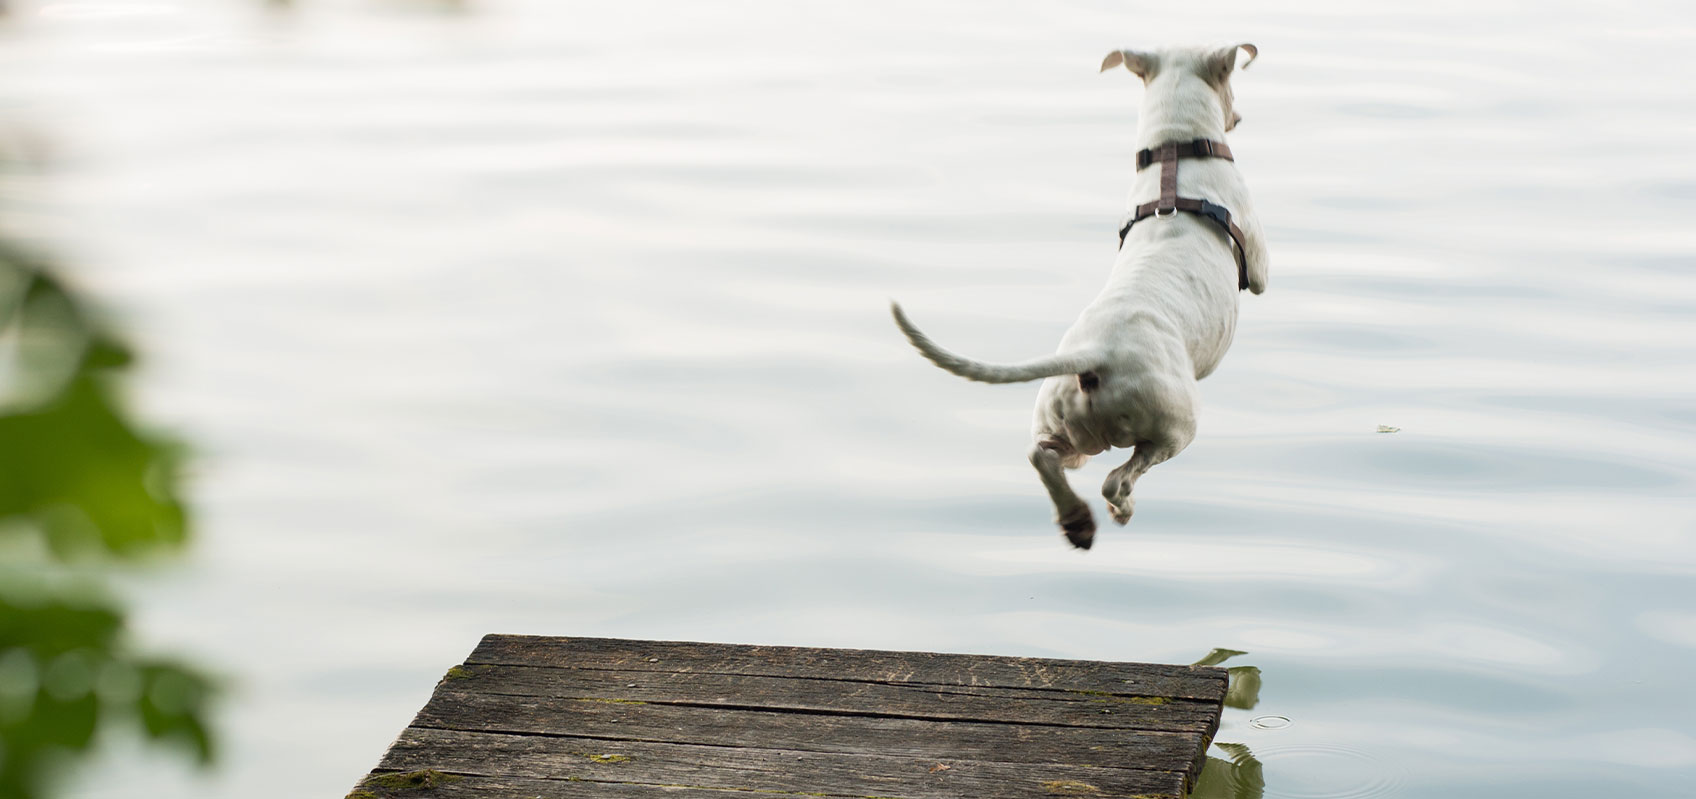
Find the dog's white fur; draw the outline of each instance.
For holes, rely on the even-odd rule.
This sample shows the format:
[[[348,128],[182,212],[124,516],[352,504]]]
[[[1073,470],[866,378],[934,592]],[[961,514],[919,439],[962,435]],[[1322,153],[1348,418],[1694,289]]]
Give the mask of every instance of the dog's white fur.
[[[892,303],[896,323],[925,357],[954,374],[987,383],[1019,382],[1045,378],[1036,403],[1030,458],[1054,504],[1057,522],[1075,547],[1089,548],[1096,525],[1088,505],[1071,489],[1063,472],[1112,447],[1135,447],[1130,460],[1110,473],[1102,489],[1115,522],[1125,524],[1133,514],[1133,484],[1145,471],[1181,452],[1196,435],[1197,381],[1214,371],[1232,342],[1238,313],[1238,270],[1230,240],[1212,222],[1190,213],[1140,221],[1128,234],[1106,286],[1063,337],[1056,354],[1022,364],[1002,366],[973,361],[936,346]],[[1102,71],[1122,65],[1143,79],[1145,89],[1140,109],[1135,150],[1203,138],[1219,141],[1237,123],[1229,81],[1240,48],[1255,57],[1255,47],[1245,44],[1228,47],[1112,52],[1103,60]],[[1211,200],[1228,208],[1245,235],[1248,288],[1257,295],[1266,289],[1269,253],[1250,198],[1234,162],[1211,158],[1187,158],[1180,161],[1178,195]],[[1128,199],[1130,209],[1159,197],[1160,170],[1156,164],[1137,173]],[[1099,384],[1087,391],[1081,386],[1091,375]]]

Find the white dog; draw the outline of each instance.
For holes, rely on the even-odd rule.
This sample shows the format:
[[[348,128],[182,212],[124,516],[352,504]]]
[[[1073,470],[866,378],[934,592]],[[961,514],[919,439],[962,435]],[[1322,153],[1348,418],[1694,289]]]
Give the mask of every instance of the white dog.
[[[935,345],[892,303],[896,323],[924,357],[956,375],[993,384],[1044,379],[1036,405],[1030,458],[1055,506],[1056,519],[1071,544],[1087,550],[1093,541],[1095,523],[1088,505],[1070,487],[1063,472],[1112,447],[1135,448],[1128,462],[1110,472],[1102,489],[1113,518],[1121,526],[1132,516],[1134,482],[1152,467],[1180,453],[1195,437],[1198,397],[1196,382],[1216,369],[1233,340],[1241,287],[1260,295],[1268,281],[1268,251],[1247,191],[1222,139],[1238,122],[1229,81],[1240,49],[1255,57],[1255,46],[1112,52],[1103,60],[1102,72],[1122,64],[1146,84],[1138,119],[1139,168],[1129,198],[1132,215],[1107,285],[1065,334],[1055,355],[1016,365],[996,365],[970,360]]]

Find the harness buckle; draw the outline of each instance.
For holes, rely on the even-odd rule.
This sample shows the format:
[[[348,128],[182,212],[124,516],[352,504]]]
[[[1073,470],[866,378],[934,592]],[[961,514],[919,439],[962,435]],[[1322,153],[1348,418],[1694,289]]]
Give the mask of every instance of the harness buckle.
[[[1192,142],[1192,148],[1196,155],[1203,157],[1214,157],[1213,141],[1208,139],[1197,139]]]
[[[1222,227],[1228,229],[1230,224],[1230,212],[1224,207],[1202,199],[1200,213],[1212,219]]]

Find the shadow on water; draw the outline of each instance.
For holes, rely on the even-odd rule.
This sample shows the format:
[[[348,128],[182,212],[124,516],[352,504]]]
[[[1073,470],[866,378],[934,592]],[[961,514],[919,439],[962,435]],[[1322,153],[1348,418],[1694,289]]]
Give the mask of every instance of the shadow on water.
[[[1216,741],[1212,746],[1228,757],[1208,756],[1197,780],[1189,795],[1189,799],[1262,799],[1265,794],[1265,781],[1262,764],[1246,744]],[[1237,710],[1251,710],[1257,706],[1262,683],[1260,668],[1253,666],[1226,666],[1229,680],[1224,705]],[[1193,665],[1216,666],[1247,652],[1226,649],[1215,649]]]

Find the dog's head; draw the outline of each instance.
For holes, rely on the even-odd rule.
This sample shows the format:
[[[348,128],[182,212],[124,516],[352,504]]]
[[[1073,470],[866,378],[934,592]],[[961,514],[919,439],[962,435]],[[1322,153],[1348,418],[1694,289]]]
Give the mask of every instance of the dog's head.
[[[1149,98],[1177,104],[1215,103],[1225,131],[1231,131],[1242,118],[1233,108],[1233,97],[1229,80],[1235,68],[1239,50],[1248,53],[1248,60],[1242,64],[1245,69],[1258,54],[1254,44],[1242,43],[1222,48],[1181,48],[1146,52],[1130,50],[1119,50],[1108,53],[1100,66],[1103,72],[1121,65],[1141,78],[1147,88]]]

